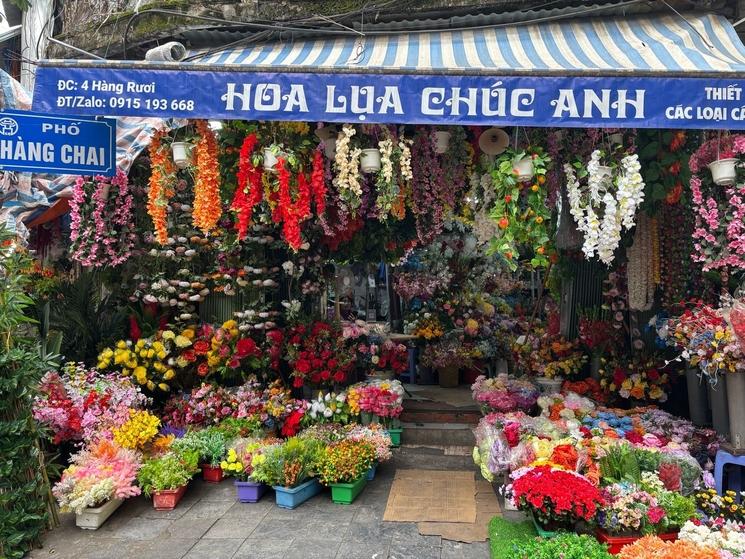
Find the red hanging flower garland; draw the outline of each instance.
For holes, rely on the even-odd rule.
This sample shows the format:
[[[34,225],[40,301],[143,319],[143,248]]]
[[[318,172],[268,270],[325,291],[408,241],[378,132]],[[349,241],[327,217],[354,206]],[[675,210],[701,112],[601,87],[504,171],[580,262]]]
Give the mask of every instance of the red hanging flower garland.
[[[258,141],[256,134],[252,133],[244,139],[239,156],[239,166],[237,174],[237,188],[230,208],[237,213],[238,220],[237,225],[238,237],[241,241],[246,237],[251,221],[253,210],[262,200],[262,171],[251,162],[251,155]]]
[[[285,240],[292,249],[297,251],[303,242],[300,233],[300,222],[310,215],[310,199],[311,193],[310,186],[304,174],[299,173],[297,179],[298,195],[297,200],[293,204],[290,188],[291,174],[284,158],[279,158],[277,163],[279,186],[279,203],[277,207],[279,216],[282,221],[283,233]]]
[[[314,156],[311,178],[311,188],[316,209],[316,214],[320,217],[326,212],[326,188],[324,162],[323,156],[321,150],[316,150]]]

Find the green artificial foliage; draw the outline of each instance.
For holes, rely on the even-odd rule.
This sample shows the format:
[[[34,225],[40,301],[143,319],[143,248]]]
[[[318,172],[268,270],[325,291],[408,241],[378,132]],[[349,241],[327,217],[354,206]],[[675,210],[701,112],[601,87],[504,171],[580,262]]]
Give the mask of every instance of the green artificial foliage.
[[[220,424],[214,428],[222,433],[228,441],[238,438],[261,437],[265,436],[261,420],[257,418],[226,418],[220,422]]]
[[[605,455],[600,460],[600,468],[603,481],[607,484],[624,482],[624,481],[637,484],[641,481],[641,468],[636,454],[634,450],[630,445],[624,444],[619,444],[608,449]]]
[[[489,522],[489,536],[491,555],[491,559],[513,559],[516,547],[535,538],[536,532],[532,522],[512,522],[500,516],[496,516]]]
[[[188,432],[185,436],[177,440],[172,444],[172,448],[177,451],[186,452],[193,452],[197,454],[201,463],[213,466],[218,466],[227,453],[227,449],[229,440],[225,433],[215,427],[212,427],[201,430]]]
[[[170,452],[160,457],[147,460],[140,469],[137,475],[137,480],[145,495],[150,496],[153,492],[167,490],[174,490],[186,485],[197,470],[198,456],[196,452],[190,451]]]
[[[283,444],[269,449],[266,453],[266,460],[254,469],[253,480],[273,486],[295,487],[306,481],[315,474],[318,465],[321,459],[325,445],[318,441],[310,439],[302,439],[294,437],[289,439]]]
[[[613,557],[607,550],[606,545],[599,543],[593,536],[565,533],[551,539],[537,538],[515,546],[515,549],[510,557],[515,559],[609,559]]]
[[[30,267],[30,260],[24,252],[16,251],[12,245],[13,237],[4,230],[0,230],[0,317],[0,557],[10,559],[20,558],[38,542],[48,519],[47,506],[51,502],[49,485],[39,444],[39,429],[32,417],[32,404],[36,388],[43,374],[55,366],[50,355],[42,355],[33,320],[26,315],[35,302],[23,292],[28,280],[22,271]]]
[[[657,496],[659,505],[664,509],[668,527],[670,529],[678,529],[689,520],[696,516],[696,504],[694,498],[684,496],[677,492],[666,491]]]

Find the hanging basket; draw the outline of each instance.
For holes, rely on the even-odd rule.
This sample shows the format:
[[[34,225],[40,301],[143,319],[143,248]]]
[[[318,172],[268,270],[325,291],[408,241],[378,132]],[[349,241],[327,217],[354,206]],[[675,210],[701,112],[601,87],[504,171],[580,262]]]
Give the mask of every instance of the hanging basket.
[[[514,164],[514,168],[517,172],[517,178],[519,182],[525,182],[530,180],[534,175],[534,167],[532,159],[526,159],[522,159]]]
[[[717,160],[711,163],[708,166],[711,172],[714,183],[720,186],[729,186],[734,184],[736,180],[736,169],[737,159],[731,158]]]
[[[277,166],[279,156],[280,157],[286,158],[287,153],[281,152],[275,154],[271,148],[265,148],[263,151],[263,167],[265,171],[272,173],[277,173],[278,171]]]
[[[597,167],[597,171],[598,176],[602,179],[606,179],[608,180],[612,178],[613,171],[611,166],[601,165]]]
[[[193,144],[189,142],[173,142],[171,145],[172,154],[174,163],[179,169],[183,169],[191,165]]]
[[[381,154],[379,150],[374,148],[369,149],[365,149],[361,151],[360,164],[361,170],[365,173],[371,173],[379,171],[381,167]]]

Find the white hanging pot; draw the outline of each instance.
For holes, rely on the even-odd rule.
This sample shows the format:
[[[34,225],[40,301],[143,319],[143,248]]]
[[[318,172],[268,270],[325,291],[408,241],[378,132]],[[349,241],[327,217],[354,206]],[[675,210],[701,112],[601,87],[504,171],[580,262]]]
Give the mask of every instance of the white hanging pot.
[[[331,138],[323,140],[324,150],[325,156],[329,159],[334,159],[336,151],[336,138]]]
[[[598,169],[597,173],[600,179],[608,179],[612,178],[612,167],[603,165],[600,165],[596,168]]]
[[[447,131],[436,131],[435,134],[436,141],[435,144],[435,153],[442,154],[446,152],[448,148],[451,136],[451,132]]]
[[[517,172],[517,178],[519,182],[525,182],[531,179],[534,175],[534,167],[532,159],[526,158],[522,159],[514,164],[514,168]]]
[[[263,166],[265,171],[272,173],[276,173],[279,171],[276,167],[279,157],[286,157],[286,154],[281,152],[277,154],[274,153],[271,148],[265,148],[263,152]]]
[[[720,186],[729,186],[734,184],[736,179],[736,167],[737,159],[731,158],[726,159],[721,159],[713,162],[708,165],[711,172],[714,183]]]
[[[612,146],[621,145],[623,144],[623,134],[619,132],[620,133],[614,133],[609,135],[609,140]]]
[[[191,162],[193,144],[186,142],[173,142],[171,145],[173,159],[174,163],[179,169],[183,169],[189,166]]]
[[[361,170],[365,173],[371,173],[379,171],[381,167],[381,155],[378,149],[373,148],[371,149],[365,149],[361,151],[360,164]]]

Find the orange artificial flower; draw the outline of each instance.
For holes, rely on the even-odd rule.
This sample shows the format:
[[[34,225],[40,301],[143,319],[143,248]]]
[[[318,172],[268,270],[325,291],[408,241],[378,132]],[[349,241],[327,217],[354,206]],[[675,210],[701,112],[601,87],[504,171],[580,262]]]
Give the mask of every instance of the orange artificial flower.
[[[155,133],[149,147],[149,155],[151,162],[151,174],[149,182],[147,210],[153,222],[157,242],[162,245],[166,245],[168,237],[167,226],[167,210],[168,202],[175,193],[175,187],[177,179],[176,174],[177,170],[170,156],[168,147],[163,145],[162,140],[167,134],[163,129]]]
[[[666,542],[655,536],[648,536],[638,540],[632,544],[623,547],[619,555],[619,559],[677,559],[681,558],[692,559],[717,559],[721,556],[717,550],[688,541],[680,540],[673,542]]]
[[[220,184],[217,140],[214,133],[205,120],[196,121],[196,127],[200,137],[195,147],[195,163],[196,169],[194,191],[195,191],[193,217],[194,226],[198,228],[206,235],[216,227],[222,213],[222,207],[219,189]]]

